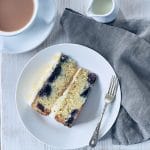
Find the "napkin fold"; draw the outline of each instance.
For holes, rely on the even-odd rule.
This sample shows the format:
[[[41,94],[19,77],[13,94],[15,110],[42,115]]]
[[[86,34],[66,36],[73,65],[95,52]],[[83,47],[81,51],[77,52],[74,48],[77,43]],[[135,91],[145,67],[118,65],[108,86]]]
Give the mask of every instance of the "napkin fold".
[[[114,69],[118,76],[120,80],[121,87],[122,93],[122,99],[121,108],[117,119],[114,125],[111,130],[113,142],[115,144],[133,144],[145,141],[150,138],[150,42],[150,30],[149,23],[145,21],[140,21],[135,20],[127,21],[123,20],[121,21],[115,22],[110,25],[103,24],[69,9],[66,9],[63,14],[61,18],[61,23],[64,30],[70,41],[70,42],[79,44],[84,45],[93,49],[99,53],[108,60],[111,65]]]

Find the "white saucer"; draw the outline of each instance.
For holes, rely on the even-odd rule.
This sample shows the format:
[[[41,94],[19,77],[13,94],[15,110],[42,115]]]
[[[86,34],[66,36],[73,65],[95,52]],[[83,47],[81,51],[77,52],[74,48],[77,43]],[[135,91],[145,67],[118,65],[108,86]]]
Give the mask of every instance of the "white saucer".
[[[67,149],[71,149],[80,148],[88,145],[90,139],[92,135],[98,121],[101,113],[104,106],[104,98],[109,86],[110,80],[115,73],[113,69],[107,61],[100,55],[96,52],[89,48],[80,45],[72,44],[58,44],[60,45],[55,45],[47,48],[41,51],[32,58],[25,66],[22,72],[18,81],[16,92],[16,101],[18,112],[23,123],[30,133],[39,140],[49,145],[54,148],[58,148],[58,150]],[[98,79],[89,96],[86,103],[81,112],[79,117],[72,128],[68,128],[57,122],[48,116],[43,116],[33,110],[28,104],[28,100],[30,99],[33,87],[38,80],[45,67],[50,60],[53,55],[58,52],[62,52],[70,56],[76,60],[79,64],[81,66],[90,70],[94,72],[98,75]],[[121,95],[120,88],[119,86],[117,93],[115,101],[109,105],[105,112],[103,120],[101,126],[100,134],[100,138],[104,136],[110,129],[114,123],[117,117],[119,111],[121,100]]]
[[[4,53],[8,53],[12,54],[26,52],[31,50],[37,47],[38,46],[47,38],[51,31],[54,25],[55,21],[54,21],[56,13],[56,6],[54,0],[39,0],[39,8],[37,16],[34,23],[25,31],[15,36],[5,37],[0,36],[1,41],[0,41],[3,46],[4,47],[0,48],[0,51]]]

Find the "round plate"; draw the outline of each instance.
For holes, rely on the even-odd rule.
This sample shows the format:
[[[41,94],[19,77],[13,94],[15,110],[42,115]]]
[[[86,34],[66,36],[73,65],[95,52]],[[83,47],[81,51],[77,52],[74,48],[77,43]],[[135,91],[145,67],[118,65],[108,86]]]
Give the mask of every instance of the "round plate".
[[[37,47],[38,46],[47,38],[51,31],[54,25],[55,21],[54,21],[56,13],[56,7],[54,1],[55,0],[39,0],[39,8],[37,16],[34,22],[28,29],[21,33],[14,36],[4,37],[5,36],[0,36],[0,41],[3,46],[0,50],[1,51],[4,53],[8,53],[12,54],[26,52],[31,50]]]
[[[99,119],[100,114],[104,106],[104,98],[109,86],[110,80],[113,74],[114,75],[116,74],[108,62],[99,54],[93,50],[89,48],[80,45],[72,44],[58,44],[60,45],[55,45],[47,48],[40,52],[36,55],[26,64],[20,77],[17,85],[16,94],[16,101],[19,114],[24,124],[29,131],[37,138],[41,141],[55,148],[62,149],[69,149],[80,148],[88,145],[90,139],[94,130]],[[28,104],[28,100],[30,99],[30,95],[34,84],[38,81],[40,75],[42,74],[51,58],[56,52],[62,52],[70,56],[77,61],[79,65],[90,70],[94,72],[98,75],[98,79],[96,83],[88,97],[87,102],[83,108],[79,117],[72,128],[68,128],[57,122],[48,116],[43,116],[33,110]],[[116,97],[115,101],[109,105],[106,111],[102,122],[100,134],[100,138],[106,134],[110,129],[114,123],[117,117],[119,110],[120,106],[121,98],[120,86],[119,86]]]

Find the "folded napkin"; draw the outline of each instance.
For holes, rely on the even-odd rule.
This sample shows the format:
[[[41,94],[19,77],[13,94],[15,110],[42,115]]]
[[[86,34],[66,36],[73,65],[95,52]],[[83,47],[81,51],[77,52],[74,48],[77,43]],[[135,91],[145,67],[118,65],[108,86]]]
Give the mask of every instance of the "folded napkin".
[[[103,24],[69,9],[66,9],[63,14],[61,18],[61,23],[66,34],[69,38],[70,42],[84,45],[93,49],[98,52],[107,59],[112,66],[116,72],[120,80],[121,87],[122,93],[122,99],[121,108],[117,119],[111,131],[113,138],[113,143],[126,144],[132,144],[141,142],[150,139],[150,42],[150,30],[149,23],[145,21],[137,21],[133,20],[128,22],[124,20],[122,21],[115,22],[110,25]]]

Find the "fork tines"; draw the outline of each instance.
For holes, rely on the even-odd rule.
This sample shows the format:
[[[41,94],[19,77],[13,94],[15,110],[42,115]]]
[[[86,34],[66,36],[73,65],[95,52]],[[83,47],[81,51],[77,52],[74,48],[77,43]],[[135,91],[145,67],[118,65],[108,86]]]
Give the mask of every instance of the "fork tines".
[[[114,74],[111,79],[109,89],[107,94],[112,95],[110,96],[115,96],[117,91],[118,85],[118,79]]]

